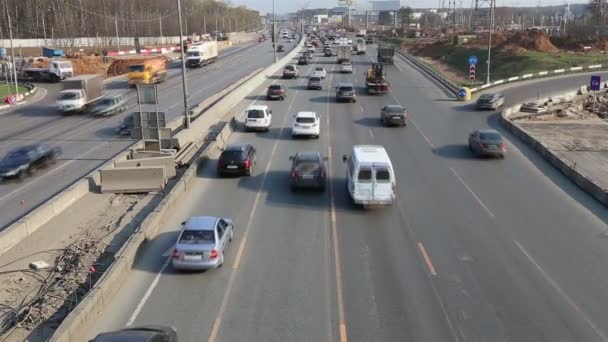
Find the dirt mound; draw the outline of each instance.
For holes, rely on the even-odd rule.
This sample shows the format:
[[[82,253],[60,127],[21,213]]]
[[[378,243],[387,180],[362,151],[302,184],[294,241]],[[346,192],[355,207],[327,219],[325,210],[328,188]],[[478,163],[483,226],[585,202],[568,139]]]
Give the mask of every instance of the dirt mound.
[[[532,30],[534,31],[519,31],[509,38],[504,43],[501,47],[506,46],[517,46],[524,49],[537,51],[544,52],[558,52],[560,51],[551,41],[548,35],[541,31]]]
[[[110,64],[108,63],[103,63],[102,57],[96,56],[83,56],[76,58],[69,58],[73,65],[75,75],[90,74],[99,74],[106,75],[107,70]]]
[[[510,37],[512,33],[506,32],[497,31],[492,33],[492,43],[494,46],[498,45],[505,44]],[[487,47],[489,36],[488,32],[480,35],[476,38],[471,40],[466,43],[465,42],[466,46],[472,46]]]
[[[132,58],[126,58],[114,59],[111,64],[107,70],[107,76],[109,77],[116,76],[124,74],[128,72],[128,67],[137,64],[141,64],[144,60],[154,58],[160,58],[166,61],[168,61],[167,57],[163,56],[151,56],[147,58],[139,56]]]

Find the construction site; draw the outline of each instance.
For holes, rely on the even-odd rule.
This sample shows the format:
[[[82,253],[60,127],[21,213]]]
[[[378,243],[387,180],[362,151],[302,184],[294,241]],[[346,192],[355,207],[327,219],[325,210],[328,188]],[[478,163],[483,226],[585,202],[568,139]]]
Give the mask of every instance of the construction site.
[[[485,83],[487,74],[488,49],[491,49],[490,75],[493,80],[548,70],[602,64],[608,60],[608,32],[605,28],[607,5],[602,1],[596,1],[590,4],[568,4],[557,6],[517,7],[497,7],[496,0],[472,0],[470,4],[463,4],[463,0],[443,0],[439,9],[424,10],[410,9],[391,12],[387,26],[379,26],[388,22],[366,23],[367,28],[404,50],[420,58],[452,79],[455,83],[465,85]],[[478,60],[475,78],[470,78],[468,58],[475,55]],[[380,13],[377,18],[385,17]]]

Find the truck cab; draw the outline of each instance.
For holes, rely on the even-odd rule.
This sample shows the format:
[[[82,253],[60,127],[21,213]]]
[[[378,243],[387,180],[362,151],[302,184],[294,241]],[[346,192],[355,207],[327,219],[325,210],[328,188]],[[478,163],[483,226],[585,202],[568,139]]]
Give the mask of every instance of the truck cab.
[[[187,53],[186,64],[187,67],[200,67],[206,65],[215,61],[218,55],[218,45],[216,41],[205,41],[207,42],[198,43],[191,46]]]
[[[145,59],[142,63],[128,66],[128,82],[130,86],[134,86],[139,83],[144,84],[151,84],[164,82],[167,77],[166,63],[165,60],[159,58]]]
[[[89,106],[102,97],[103,87],[103,79],[98,75],[81,75],[79,76],[67,79],[62,82],[63,89],[59,94],[56,104],[57,109],[64,114],[76,112],[81,112],[87,110]]]

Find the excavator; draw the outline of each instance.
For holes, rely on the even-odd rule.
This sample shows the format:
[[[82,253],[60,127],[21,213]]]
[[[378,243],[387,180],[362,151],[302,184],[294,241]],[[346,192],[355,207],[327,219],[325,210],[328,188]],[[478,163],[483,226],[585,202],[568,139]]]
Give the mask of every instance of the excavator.
[[[390,83],[386,79],[386,75],[383,71],[383,63],[372,63],[372,67],[365,73],[366,77],[366,82],[367,92],[370,94],[385,94],[389,92]]]

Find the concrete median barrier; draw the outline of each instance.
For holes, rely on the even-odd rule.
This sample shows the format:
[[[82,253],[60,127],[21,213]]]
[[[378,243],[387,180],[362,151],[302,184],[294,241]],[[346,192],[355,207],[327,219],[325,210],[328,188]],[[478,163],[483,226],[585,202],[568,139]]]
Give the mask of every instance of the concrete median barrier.
[[[188,168],[153,212],[146,216],[140,226],[138,237],[134,238],[127,244],[123,246],[124,254],[119,258],[115,262],[95,287],[95,291],[90,292],[85,301],[78,305],[77,310],[72,311],[51,337],[51,341],[71,342],[82,341],[87,332],[83,331],[92,322],[98,317],[108,303],[105,299],[113,297],[123,284],[123,280],[131,266],[135,261],[136,252],[146,240],[150,240],[156,237],[160,229],[170,223],[167,222],[169,214],[176,204],[180,197],[188,192],[188,184],[195,178],[200,167],[203,167],[208,159],[208,154],[212,154],[224,147],[234,128],[232,121],[224,126],[213,141],[208,144],[204,151],[199,151],[200,155]],[[209,130],[212,126],[217,124],[220,118],[229,116],[231,109],[246,96],[266,81],[268,76],[272,75],[295,57],[304,43],[303,38],[292,52],[286,56],[279,62],[265,69],[216,103],[204,113],[201,117],[194,121],[190,129],[184,129],[178,133],[183,144],[190,141],[197,145],[197,151],[202,145]],[[94,302],[96,307],[92,309]]]
[[[104,169],[100,170],[101,176],[101,193],[135,193],[154,192],[162,190],[166,183],[165,170],[163,166],[150,166],[148,167],[131,167]]]
[[[581,189],[586,192],[605,206],[608,206],[608,190],[601,187],[597,182],[583,174],[576,169],[576,165],[563,158],[557,153],[549,148],[524,129],[515,123],[510,119],[515,113],[519,112],[521,105],[505,108],[501,114],[500,120],[501,124],[513,134],[519,138],[537,152],[564,175],[577,185]],[[567,96],[572,94],[572,91],[561,95]],[[579,90],[584,89],[581,86]]]
[[[164,174],[167,179],[171,179],[176,177],[176,169],[175,158],[171,155],[167,156],[150,158],[143,158],[130,160],[118,161],[114,163],[115,168],[125,168],[148,167],[164,167]]]

